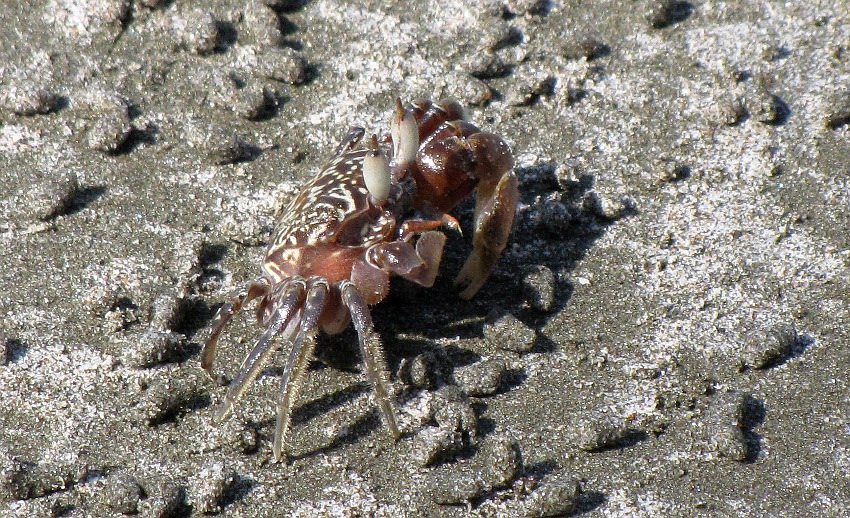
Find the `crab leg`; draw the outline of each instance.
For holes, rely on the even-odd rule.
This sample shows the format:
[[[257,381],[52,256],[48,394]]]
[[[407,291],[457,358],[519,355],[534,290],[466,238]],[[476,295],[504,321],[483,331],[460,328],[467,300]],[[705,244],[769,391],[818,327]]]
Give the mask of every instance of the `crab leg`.
[[[362,357],[367,375],[374,385],[377,402],[388,427],[396,440],[401,437],[396,420],[395,406],[392,396],[392,391],[389,381],[389,375],[383,355],[383,352],[379,337],[374,329],[368,306],[356,287],[348,281],[343,281],[341,289],[343,301],[349,311],[357,333]]]
[[[241,397],[265,365],[274,349],[271,345],[272,340],[297,313],[297,309],[303,300],[304,292],[304,281],[300,277],[288,281],[283,295],[277,305],[267,329],[243,362],[236,376],[231,383],[224,401],[214,415],[213,421],[219,423],[230,415],[235,404]],[[292,325],[286,325],[286,331],[292,331]]]
[[[477,187],[474,223],[473,250],[455,280],[455,285],[462,289],[460,297],[468,301],[479,291],[490,274],[509,237],[514,218],[519,195],[517,177],[512,171],[513,159],[507,144],[499,137],[491,133],[482,132],[471,135],[468,139],[469,144],[475,153],[477,165],[476,173],[480,181]]]
[[[297,336],[292,344],[282,376],[278,397],[276,425],[272,448],[276,462],[281,460],[284,449],[284,441],[289,427],[293,403],[300,387],[301,378],[306,369],[315,347],[314,334],[316,330],[319,317],[322,312],[329,287],[325,280],[318,278],[313,278],[308,281],[308,289]]]
[[[220,308],[213,320],[211,334],[204,347],[201,354],[201,365],[204,370],[210,374],[216,353],[217,343],[220,334],[236,313],[241,310],[244,304],[258,297],[265,295],[269,290],[271,286],[270,280],[264,276],[252,282],[247,288],[232,296],[231,299]]]

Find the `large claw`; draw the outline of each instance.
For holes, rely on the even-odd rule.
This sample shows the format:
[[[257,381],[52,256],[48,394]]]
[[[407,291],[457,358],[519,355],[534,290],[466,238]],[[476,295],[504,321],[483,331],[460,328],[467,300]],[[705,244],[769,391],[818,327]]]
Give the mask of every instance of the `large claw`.
[[[477,189],[474,223],[473,250],[455,280],[455,285],[462,289],[460,297],[466,300],[471,299],[481,288],[489,276],[510,235],[519,194],[517,176],[512,172],[513,157],[506,143],[499,136],[483,132],[470,136],[468,141],[474,150],[478,164],[477,174],[480,179]]]

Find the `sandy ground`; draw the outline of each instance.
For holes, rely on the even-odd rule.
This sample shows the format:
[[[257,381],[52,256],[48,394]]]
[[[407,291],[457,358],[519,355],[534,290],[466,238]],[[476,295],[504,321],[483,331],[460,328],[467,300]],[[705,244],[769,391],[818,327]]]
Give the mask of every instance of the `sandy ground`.
[[[850,11],[843,2],[493,1],[416,3],[316,1],[47,0],[28,3],[6,0],[0,6],[0,346],[0,516],[178,516],[207,513],[242,516],[847,516],[850,511],[850,399],[846,372],[850,353]],[[441,275],[432,290],[396,282],[391,295],[373,310],[398,392],[403,439],[394,443],[379,418],[350,333],[319,341],[321,353],[304,380],[289,441],[290,463],[274,463],[270,447],[281,358],[263,372],[233,417],[215,427],[210,419],[226,388],[200,370],[198,357],[210,319],[227,294],[255,278],[277,212],[322,165],[351,124],[386,132],[394,97],[457,98],[477,125],[503,135],[515,151],[521,194],[513,237],[489,283],[470,303],[455,297],[451,282],[469,249],[470,204],[457,210],[466,233],[450,237]],[[247,315],[224,333],[217,369],[226,384],[260,330]]]

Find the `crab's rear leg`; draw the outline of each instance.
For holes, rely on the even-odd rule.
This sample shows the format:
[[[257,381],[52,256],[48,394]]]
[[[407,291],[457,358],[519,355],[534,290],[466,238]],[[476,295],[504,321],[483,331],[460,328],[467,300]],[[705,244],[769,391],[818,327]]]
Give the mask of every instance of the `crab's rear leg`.
[[[307,280],[307,293],[300,320],[298,333],[291,346],[281,380],[278,398],[276,425],[272,447],[276,462],[280,460],[284,452],[285,438],[289,428],[293,403],[300,387],[300,382],[303,374],[306,370],[315,347],[314,335],[316,331],[319,318],[325,305],[325,300],[329,291],[329,284],[323,279],[316,277]]]
[[[293,333],[296,327],[300,307],[304,301],[305,283],[302,278],[294,278],[287,281],[280,292],[281,296],[275,296],[271,301],[274,307],[267,329],[245,359],[229,387],[223,402],[214,415],[214,422],[218,423],[227,418],[231,413],[235,405],[265,365],[274,349],[272,342],[275,336],[282,333],[286,339]]]
[[[368,306],[358,289],[350,282],[344,280],[340,288],[344,304],[348,308],[357,333],[362,357],[367,375],[374,385],[376,401],[388,428],[395,439],[399,439],[401,435],[397,425],[395,403],[380,339],[374,329]]]
[[[265,296],[269,291],[271,284],[269,278],[261,277],[253,282],[246,288],[232,296],[230,300],[222,306],[216,314],[213,320],[211,333],[201,353],[201,367],[210,374],[216,353],[218,339],[221,333],[236,313],[240,311],[244,304],[249,302],[255,298]]]
[[[478,292],[490,274],[509,237],[514,219],[518,197],[518,181],[512,170],[514,161],[510,149],[500,137],[491,133],[481,132],[469,136],[467,140],[475,155],[476,163],[476,176],[480,179],[476,191],[476,201],[474,220],[473,250],[455,280],[455,285],[462,289],[460,297],[469,300]]]

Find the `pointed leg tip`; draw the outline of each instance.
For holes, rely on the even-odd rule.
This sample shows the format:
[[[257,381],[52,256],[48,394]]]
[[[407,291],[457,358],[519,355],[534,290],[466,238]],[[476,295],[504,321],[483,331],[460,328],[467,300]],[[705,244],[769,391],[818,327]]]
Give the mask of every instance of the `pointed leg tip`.
[[[478,268],[475,259],[475,253],[474,251],[453,281],[453,285],[459,292],[459,296],[466,301],[472,298],[484,282],[481,278],[480,268]]]
[[[226,403],[222,403],[219,407],[215,412],[213,416],[212,421],[214,425],[218,425],[228,418],[232,413],[232,404]]]
[[[472,299],[476,295],[479,290],[479,287],[468,287],[459,293],[459,297],[463,300],[468,301]]]

